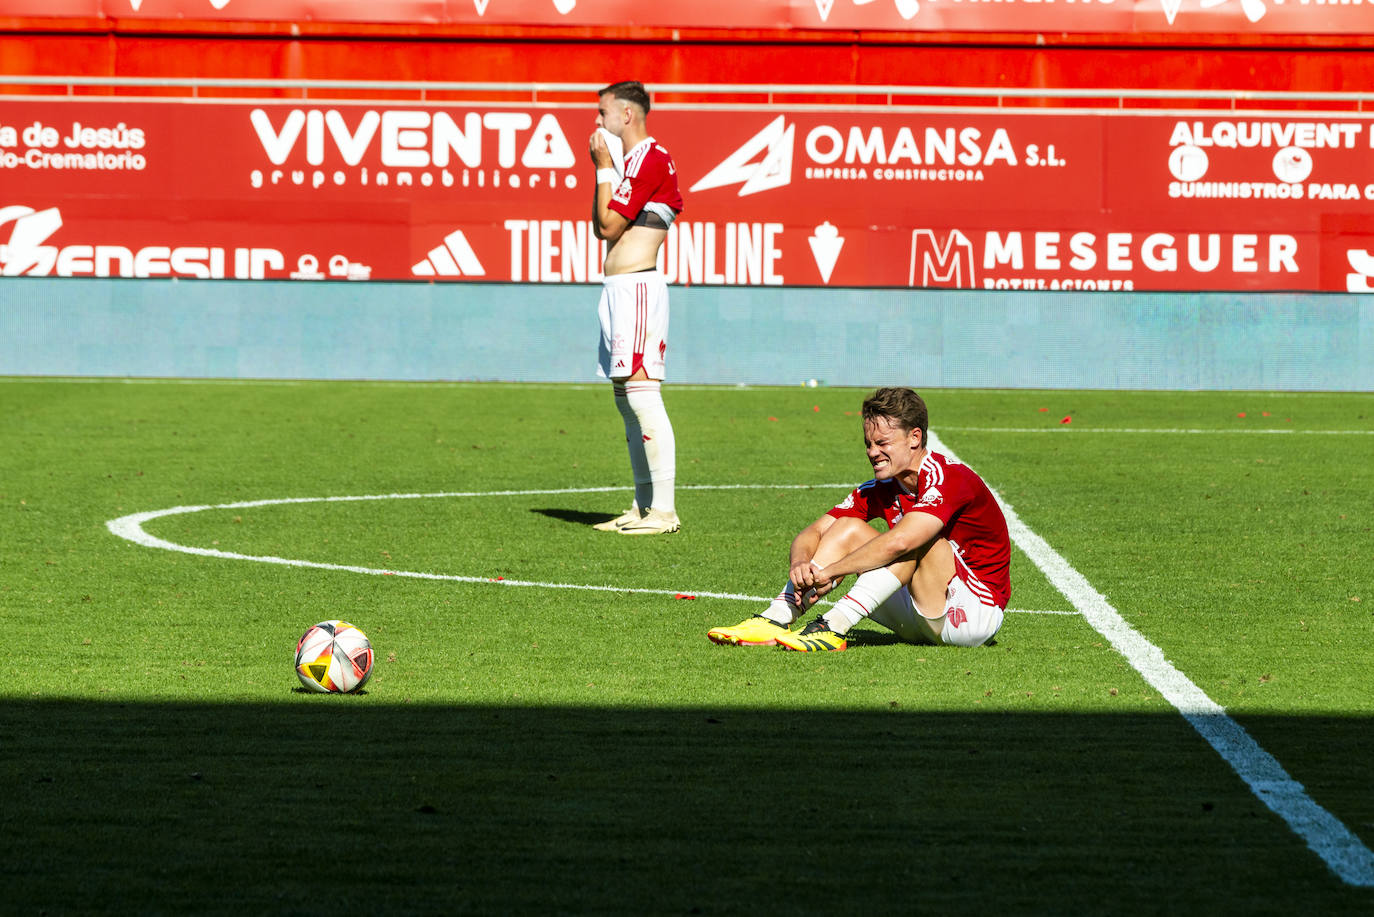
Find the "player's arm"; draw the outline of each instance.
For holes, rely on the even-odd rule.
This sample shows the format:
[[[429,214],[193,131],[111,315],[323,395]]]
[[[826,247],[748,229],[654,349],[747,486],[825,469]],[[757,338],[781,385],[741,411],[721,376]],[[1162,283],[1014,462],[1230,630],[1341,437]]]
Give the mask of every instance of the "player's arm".
[[[615,189],[611,182],[598,182],[594,194],[592,218],[594,233],[597,238],[613,244],[618,241],[630,224],[628,219],[608,206]]]
[[[828,514],[824,514],[800,532],[793,540],[789,556],[789,578],[800,590],[812,585],[811,576],[814,569],[811,563],[823,535],[835,522],[835,518]]]
[[[611,177],[614,173],[614,160],[600,131],[595,131],[589,139],[589,151],[596,173],[596,181],[593,192],[592,222],[595,236],[612,244],[618,240],[631,223],[627,218],[609,207],[616,183]]]
[[[915,511],[906,513],[896,525],[862,545],[849,554],[815,572],[815,579],[819,582],[835,580],[851,574],[858,574],[879,568],[914,555],[937,538],[945,524],[939,517],[925,512]]]

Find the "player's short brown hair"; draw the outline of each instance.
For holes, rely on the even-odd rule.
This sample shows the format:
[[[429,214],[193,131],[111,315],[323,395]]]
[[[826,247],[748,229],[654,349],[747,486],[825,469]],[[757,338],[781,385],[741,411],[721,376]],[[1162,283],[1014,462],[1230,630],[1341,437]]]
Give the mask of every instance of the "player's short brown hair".
[[[598,97],[610,94],[618,100],[629,102],[638,106],[646,116],[649,112],[651,104],[648,91],[640,81],[622,81],[611,84],[599,91]]]
[[[902,387],[886,387],[877,389],[862,405],[862,417],[865,422],[872,421],[880,417],[884,417],[898,424],[905,430],[919,430],[921,434],[921,446],[928,449],[928,409],[922,398],[913,389]]]

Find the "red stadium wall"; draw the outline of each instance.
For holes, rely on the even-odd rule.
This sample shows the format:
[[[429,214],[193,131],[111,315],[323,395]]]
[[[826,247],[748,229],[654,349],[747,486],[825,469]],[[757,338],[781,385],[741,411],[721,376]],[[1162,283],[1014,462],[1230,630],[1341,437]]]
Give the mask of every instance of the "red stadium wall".
[[[1058,88],[1228,89],[1291,91],[1362,91],[1374,86],[1374,54],[1362,49],[1195,48],[992,45],[901,45],[831,41],[739,43],[718,40],[609,42],[546,38],[421,40],[338,38],[307,39],[145,35],[7,33],[0,36],[0,56],[7,74],[80,76],[213,78],[553,82],[608,82],[631,74],[647,83],[880,84]]]
[[[632,75],[649,83],[722,83],[895,84],[1006,87],[1359,91],[1374,86],[1374,5],[1269,6],[1260,22],[1247,21],[1240,9],[1266,0],[1225,0],[1204,12],[1174,0],[1170,27],[1141,11],[1149,2],[1169,8],[1171,0],[1104,0],[1104,5],[965,4],[942,11],[923,0],[936,26],[902,30],[875,19],[873,28],[730,28],[482,23],[460,21],[474,6],[413,0],[386,5],[382,11],[401,22],[327,21],[329,6],[300,4],[298,21],[246,21],[230,16],[252,14],[251,0],[234,0],[217,20],[192,18],[214,14],[209,4],[195,0],[143,0],[118,18],[94,0],[0,1],[0,70],[7,74],[282,79],[601,82]],[[663,17],[698,21],[709,4],[662,0]],[[504,8],[534,18],[557,19],[548,3],[508,0]],[[876,17],[883,4],[844,7],[832,0],[832,26],[844,15]],[[977,30],[939,31],[942,22],[977,26]],[[157,18],[160,9],[176,7],[176,17]],[[36,17],[37,10],[64,10],[65,14]],[[274,6],[286,20],[291,2]],[[490,0],[480,6],[489,14],[498,4]]]
[[[1374,85],[1370,36],[1357,28],[1301,34],[1239,28],[1242,10],[1292,13],[1274,0],[1220,0],[1226,27],[1162,33],[1109,17],[1115,31],[1032,32],[568,26],[467,23],[474,0],[397,0],[385,13],[438,9],[450,19],[401,23],[161,19],[150,15],[172,3],[207,11],[218,0],[31,0],[31,6],[138,4],[142,17],[3,18],[27,0],[0,0],[0,235],[0,271],[6,275],[577,282],[592,280],[600,261],[584,224],[592,94],[576,87],[638,77],[656,91],[656,115],[690,193],[687,214],[665,248],[665,271],[682,283],[1067,289],[1369,292],[1374,282],[1374,124],[1359,93]],[[689,93],[688,86],[944,87],[1350,93],[1341,99],[980,98],[925,92]],[[240,87],[61,84],[74,77],[257,81]],[[518,89],[435,91],[417,83],[510,84]],[[591,0],[539,0],[538,10],[594,8]],[[981,8],[1024,18],[1031,5],[1005,1]],[[1177,14],[1184,0],[1102,0],[1100,7],[1172,3]],[[903,6],[847,0],[846,14]],[[269,0],[224,0],[223,9],[250,11]],[[333,90],[301,81],[353,81]],[[563,84],[561,96],[533,85]]]

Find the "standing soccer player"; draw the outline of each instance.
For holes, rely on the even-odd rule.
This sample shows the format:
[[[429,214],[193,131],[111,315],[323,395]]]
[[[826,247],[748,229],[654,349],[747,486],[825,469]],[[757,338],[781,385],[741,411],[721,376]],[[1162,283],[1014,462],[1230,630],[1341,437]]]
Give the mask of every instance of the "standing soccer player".
[[[1000,629],[1010,594],[1010,538],[1004,515],[986,484],[971,468],[928,449],[928,411],[922,399],[908,388],[886,388],[877,390],[862,406],[864,441],[874,477],[798,534],[790,549],[790,578],[780,595],[762,612],[734,626],[711,629],[707,635],[715,643],[737,645],[777,645],[800,651],[846,650],[848,630],[865,616],[892,630],[905,642],[976,647],[990,641]],[[829,611],[794,633],[788,626],[851,573],[859,575],[851,589]],[[884,519],[889,529],[879,534],[868,521]]]
[[[592,134],[588,145],[596,173],[593,212],[595,235],[608,243],[603,270],[605,277],[598,310],[601,334],[598,373],[612,381],[615,404],[623,418],[636,494],[631,508],[616,518],[596,525],[595,529],[629,535],[668,534],[681,529],[675,506],[675,436],[661,396],[669,320],[667,284],[657,265],[658,254],[672,223],[684,207],[671,155],[647,131],[650,97],[641,82],[616,82],[599,92],[598,130]],[[623,175],[618,172],[603,130],[619,140],[623,148]]]

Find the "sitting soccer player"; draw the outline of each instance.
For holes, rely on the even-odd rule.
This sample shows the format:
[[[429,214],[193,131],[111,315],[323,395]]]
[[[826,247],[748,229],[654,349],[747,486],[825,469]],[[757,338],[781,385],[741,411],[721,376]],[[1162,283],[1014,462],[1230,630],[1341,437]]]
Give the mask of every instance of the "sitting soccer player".
[[[921,397],[908,388],[882,388],[862,403],[864,442],[875,477],[800,532],[790,547],[790,581],[766,610],[734,626],[711,629],[707,636],[716,643],[731,645],[779,645],[796,651],[831,651],[847,649],[846,633],[865,616],[895,632],[905,642],[977,647],[990,641],[1000,629],[1010,593],[1010,541],[1005,518],[985,482],[968,467],[928,449],[928,411]],[[858,574],[853,586],[829,611],[795,632],[789,626],[850,574]],[[880,533],[867,523],[882,517],[888,530]]]

